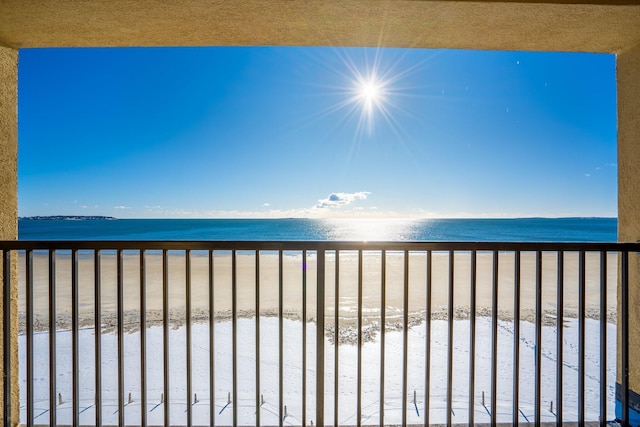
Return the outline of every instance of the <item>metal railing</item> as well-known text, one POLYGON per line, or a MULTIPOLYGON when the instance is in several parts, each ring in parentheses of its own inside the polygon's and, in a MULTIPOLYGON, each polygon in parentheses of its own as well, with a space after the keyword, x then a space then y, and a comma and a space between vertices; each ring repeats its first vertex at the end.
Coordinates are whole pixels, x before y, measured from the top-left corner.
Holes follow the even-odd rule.
POLYGON ((19 416, 22 424, 121 425, 410 425, 498 423, 606 423, 614 418, 614 399, 619 400, 620 424, 629 425, 629 345, 628 308, 629 254, 640 252, 640 245, 615 243, 297 242, 10 241, 0 243, 4 275, 4 426, 11 426, 19 416), (21 414, 11 413, 11 323, 19 321, 21 414), (19 319, 11 316, 13 270, 17 264, 19 319), (620 342, 615 342, 615 327, 620 327, 620 342))

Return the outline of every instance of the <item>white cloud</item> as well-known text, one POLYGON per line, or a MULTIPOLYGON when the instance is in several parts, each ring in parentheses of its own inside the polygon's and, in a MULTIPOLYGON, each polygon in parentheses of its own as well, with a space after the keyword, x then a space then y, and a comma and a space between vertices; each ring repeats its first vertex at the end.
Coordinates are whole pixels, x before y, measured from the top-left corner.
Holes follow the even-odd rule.
POLYGON ((117 205, 119 206, 114 206, 113 209, 118 209, 120 210, 129 209, 129 207, 121 205, 117 205))
POLYGON ((269 207, 270 205, 270 203, 265 203, 264 202, 263 207, 269 207))
POLYGON ((314 208, 321 209, 330 208, 336 209, 342 206, 348 205, 356 201, 361 200, 365 200, 372 193, 368 192, 344 193, 332 193, 328 195, 325 199, 320 199, 314 208))

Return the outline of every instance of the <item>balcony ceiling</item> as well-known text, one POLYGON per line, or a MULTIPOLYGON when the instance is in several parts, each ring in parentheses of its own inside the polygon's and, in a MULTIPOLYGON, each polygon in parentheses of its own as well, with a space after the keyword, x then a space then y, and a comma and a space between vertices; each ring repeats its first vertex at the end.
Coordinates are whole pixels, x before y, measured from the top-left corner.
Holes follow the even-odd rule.
POLYGON ((640 3, 627 1, 505 1, 455 1, 299 0, 0 0, 0 45, 16 48, 37 47, 130 46, 206 46, 227 45, 376 46, 513 50, 583 51, 618 53, 640 44, 640 3))

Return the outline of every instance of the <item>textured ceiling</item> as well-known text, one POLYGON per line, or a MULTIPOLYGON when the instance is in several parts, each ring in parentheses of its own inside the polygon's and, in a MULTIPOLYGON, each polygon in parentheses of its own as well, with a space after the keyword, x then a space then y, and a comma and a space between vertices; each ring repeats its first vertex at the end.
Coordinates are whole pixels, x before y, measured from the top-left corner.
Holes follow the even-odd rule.
POLYGON ((292 0, 0 0, 0 44, 9 47, 128 46, 305 45, 324 46, 385 46, 404 47, 607 52, 617 53, 640 44, 640 5, 629 2, 590 1, 578 3, 566 0, 534 2, 458 1, 292 0))

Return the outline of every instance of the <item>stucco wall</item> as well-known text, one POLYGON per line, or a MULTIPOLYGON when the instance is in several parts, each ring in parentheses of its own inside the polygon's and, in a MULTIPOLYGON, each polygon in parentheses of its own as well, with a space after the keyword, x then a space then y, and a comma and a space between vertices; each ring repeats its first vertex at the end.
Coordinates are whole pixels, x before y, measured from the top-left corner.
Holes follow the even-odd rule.
MULTIPOLYGON (((17 239, 17 69, 18 51, 0 46, 0 239, 5 240, 17 239)), ((13 346, 12 363, 12 377, 14 385, 12 391, 13 414, 18 414, 18 391, 17 381, 18 375, 17 340, 17 280, 13 280, 12 318, 16 320, 12 325, 13 346)), ((0 370, 3 380, 5 375, 3 367, 2 353, 0 355, 0 370)), ((4 421, 4 404, 0 408, 0 420, 4 421)), ((2 269, 0 269, 0 296, 2 293, 2 269)), ((5 329, 0 316, 0 336, 5 329)), ((4 394, 0 386, 0 400, 4 403, 4 394)), ((4 313, 4 306, 0 297, 0 312, 4 313)), ((17 424, 15 415, 12 423, 17 424)), ((16 272, 16 268, 11 269, 16 272)))
POLYGON ((73 0, 1 0, 0 5, 0 44, 16 48, 66 46, 206 46, 229 45, 372 46, 509 50, 619 52, 640 42, 640 6, 624 1, 529 0, 511 1, 317 0, 298 1, 282 0, 111 0, 107 1, 73 0))
MULTIPOLYGON (((640 46, 636 47, 617 56, 618 136, 618 240, 624 242, 635 242, 640 241, 640 46)), ((629 296, 630 310, 629 314, 630 370, 630 388, 634 391, 640 393, 640 358, 636 355, 640 354, 640 310, 636 309, 640 306, 640 257, 636 255, 630 255, 630 277, 629 296)), ((620 381, 620 372, 618 372, 618 381, 620 381)), ((618 296, 620 304, 620 291, 618 296)))
POLYGON ((626 242, 635 242, 640 240, 640 173, 640 148, 640 45, 636 48, 618 55, 617 60, 618 136, 618 171, 619 180, 618 184, 619 234, 619 240, 626 242))
POLYGON ((0 239, 17 239, 17 63, 18 55, 16 50, 0 47, 0 195, 0 239))

